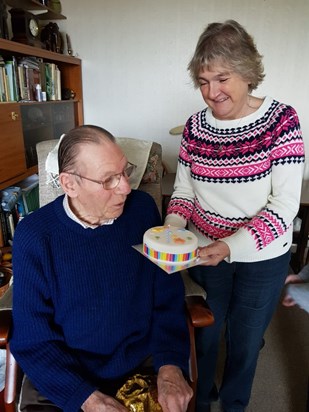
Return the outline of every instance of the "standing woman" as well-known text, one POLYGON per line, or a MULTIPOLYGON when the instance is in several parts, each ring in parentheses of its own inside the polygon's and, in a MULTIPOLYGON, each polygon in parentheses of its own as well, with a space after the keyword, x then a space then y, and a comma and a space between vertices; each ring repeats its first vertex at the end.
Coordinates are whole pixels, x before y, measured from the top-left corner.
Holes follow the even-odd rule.
POLYGON ((297 113, 292 107, 279 102, 268 96, 259 98, 250 94, 264 79, 262 57, 257 50, 253 39, 239 23, 230 20, 223 23, 210 23, 200 37, 194 54, 188 67, 195 86, 200 89, 207 108, 189 117, 184 130, 180 150, 174 191, 167 210, 166 224, 188 228, 199 237, 200 256, 208 260, 205 264, 190 269, 191 277, 206 289, 208 302, 214 314, 215 322, 213 326, 199 330, 197 335, 198 375, 197 412, 210 411, 210 403, 220 397, 224 412, 243 412, 248 404, 262 338, 276 307, 288 270, 292 237, 292 222, 298 212, 304 161, 304 147, 297 113), (218 390, 214 382, 220 333, 224 325, 227 354, 222 382, 218 390))

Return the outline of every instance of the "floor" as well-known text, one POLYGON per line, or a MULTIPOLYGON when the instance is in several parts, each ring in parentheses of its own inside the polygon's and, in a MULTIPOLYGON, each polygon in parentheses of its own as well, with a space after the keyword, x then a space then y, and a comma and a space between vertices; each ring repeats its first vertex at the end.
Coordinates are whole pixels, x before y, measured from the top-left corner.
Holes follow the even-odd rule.
MULTIPOLYGON (((245 412, 309 412, 309 405, 307 405, 309 369, 309 314, 297 307, 291 308, 285 308, 280 304, 265 335, 265 347, 261 350, 249 405, 245 412)), ((224 347, 222 343, 221 354, 221 363, 218 367, 218 382, 222 372, 222 363, 224 356, 224 347)), ((212 405, 211 412, 217 412, 221 411, 219 402, 212 405)))

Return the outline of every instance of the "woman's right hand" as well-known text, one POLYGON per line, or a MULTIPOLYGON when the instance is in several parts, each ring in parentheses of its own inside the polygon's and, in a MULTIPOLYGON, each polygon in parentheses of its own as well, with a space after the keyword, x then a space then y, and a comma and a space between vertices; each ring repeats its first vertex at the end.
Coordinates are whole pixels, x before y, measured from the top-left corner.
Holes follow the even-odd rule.
POLYGON ((126 412, 129 410, 115 399, 113 397, 106 395, 101 392, 96 390, 88 397, 81 407, 82 411, 87 412, 126 412))

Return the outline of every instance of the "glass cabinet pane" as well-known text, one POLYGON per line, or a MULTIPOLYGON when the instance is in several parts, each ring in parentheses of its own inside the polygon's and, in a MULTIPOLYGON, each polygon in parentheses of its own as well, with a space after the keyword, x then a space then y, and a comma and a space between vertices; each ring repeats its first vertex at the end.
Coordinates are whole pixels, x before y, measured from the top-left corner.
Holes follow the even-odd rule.
POLYGON ((26 159, 27 168, 37 165, 36 144, 41 141, 53 139, 59 139, 62 134, 67 132, 75 126, 74 102, 65 101, 65 102, 50 103, 26 104, 21 105, 21 111, 26 159))

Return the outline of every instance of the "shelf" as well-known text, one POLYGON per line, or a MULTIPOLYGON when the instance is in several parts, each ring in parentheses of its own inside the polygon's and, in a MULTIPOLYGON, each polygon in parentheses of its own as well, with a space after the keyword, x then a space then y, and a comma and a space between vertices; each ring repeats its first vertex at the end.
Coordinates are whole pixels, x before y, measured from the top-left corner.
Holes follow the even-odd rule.
POLYGON ((41 105, 54 105, 66 103, 71 103, 76 104, 80 103, 80 101, 76 99, 72 99, 68 100, 58 100, 52 101, 50 100, 42 102, 39 102, 35 100, 23 101, 12 101, 0 102, 0 106, 11 104, 19 104, 20 106, 41 105))
POLYGON ((23 10, 41 11, 44 13, 40 14, 36 14, 36 17, 40 20, 53 20, 66 19, 66 17, 60 13, 56 13, 53 9, 40 3, 39 1, 35 0, 6 0, 7 5, 11 7, 25 9, 23 10))
POLYGON ((12 185, 16 184, 16 182, 23 180, 28 177, 34 174, 37 174, 38 172, 38 167, 36 166, 29 168, 23 173, 16 176, 12 176, 12 178, 0 183, 0 190, 3 190, 8 187, 12 185))
MULTIPOLYGON (((34 104, 37 105, 43 105, 41 106, 48 105, 54 105, 66 103, 76 103, 80 102, 76 99, 72 99, 68 100, 56 100, 50 101, 52 100, 39 102, 35 100, 27 101, 28 102, 22 101, 16 102, 18 103, 22 106, 29 106, 34 104)), ((1 102, 4 103, 8 103, 6 102, 1 102)))
POLYGON ((37 57, 38 57, 53 61, 61 62, 74 65, 81 65, 81 60, 75 57, 62 54, 39 48, 33 46, 27 45, 9 40, 3 39, 0 38, 0 52, 4 50, 11 53, 15 53, 37 57))

